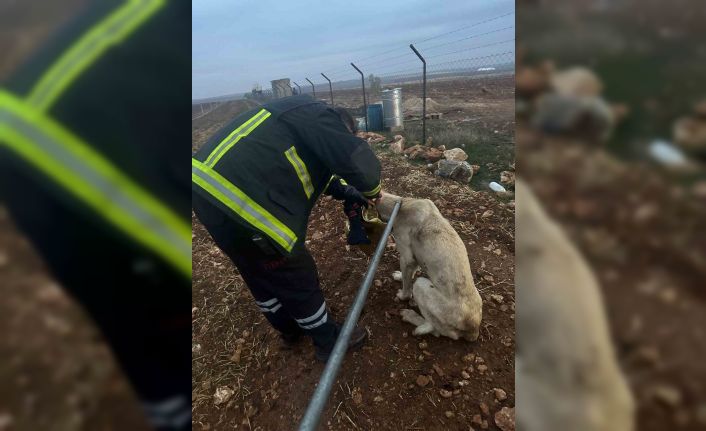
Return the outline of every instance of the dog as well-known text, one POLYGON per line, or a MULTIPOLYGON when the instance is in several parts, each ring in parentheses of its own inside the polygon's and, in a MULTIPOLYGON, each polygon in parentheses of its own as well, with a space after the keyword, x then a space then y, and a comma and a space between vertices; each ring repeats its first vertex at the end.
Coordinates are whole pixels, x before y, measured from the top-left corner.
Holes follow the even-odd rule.
POLYGON ((415 335, 432 334, 436 336, 442 335, 455 340, 461 338, 471 341, 477 340, 482 316, 482 300, 474 284, 467 253, 462 240, 450 224, 441 214, 433 202, 426 199, 403 198, 391 194, 385 193, 376 206, 382 221, 388 222, 396 201, 402 203, 393 227, 393 234, 400 257, 400 276, 403 285, 396 295, 401 300, 408 300, 413 297, 421 313, 421 317, 415 310, 405 309, 400 312, 402 319, 416 326, 415 335), (414 274, 420 266, 430 278, 420 277, 412 284, 414 274))
POLYGON ((631 431, 635 429, 635 404, 626 379, 620 369, 610 335, 607 318, 597 280, 586 261, 556 222, 548 216, 528 186, 521 181, 516 181, 517 214, 516 283, 518 310, 516 317, 517 336, 516 355, 516 396, 524 401, 517 406, 517 429, 529 431, 631 431))

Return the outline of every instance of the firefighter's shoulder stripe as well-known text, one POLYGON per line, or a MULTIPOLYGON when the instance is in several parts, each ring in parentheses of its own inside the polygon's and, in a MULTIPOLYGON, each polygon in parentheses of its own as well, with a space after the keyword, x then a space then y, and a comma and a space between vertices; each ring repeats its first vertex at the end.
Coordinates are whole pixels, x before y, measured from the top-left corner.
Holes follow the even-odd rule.
POLYGON ((143 23, 162 7, 166 4, 166 0, 127 0, 124 4, 95 25, 75 43, 45 72, 31 91, 28 97, 29 104, 41 110, 47 110, 63 92, 81 73, 87 69, 110 47, 123 41, 143 23))
POLYGON ((76 198, 84 203, 101 217, 139 243, 154 251, 186 276, 191 275, 191 226, 157 199, 125 175, 108 160, 76 136, 45 114, 9 93, 0 90, 0 145, 6 146, 76 198))
POLYGON ((237 215, 258 230, 264 233, 286 250, 291 251, 297 241, 297 237, 292 230, 252 199, 236 186, 221 175, 214 169, 204 163, 192 158, 192 182, 204 190, 237 215))
POLYGON ((224 139, 217 146, 209 155, 205 161, 205 164, 210 167, 214 167, 215 165, 221 158, 226 153, 241 139, 249 134, 272 114, 264 108, 252 117, 246 121, 233 131, 224 139))

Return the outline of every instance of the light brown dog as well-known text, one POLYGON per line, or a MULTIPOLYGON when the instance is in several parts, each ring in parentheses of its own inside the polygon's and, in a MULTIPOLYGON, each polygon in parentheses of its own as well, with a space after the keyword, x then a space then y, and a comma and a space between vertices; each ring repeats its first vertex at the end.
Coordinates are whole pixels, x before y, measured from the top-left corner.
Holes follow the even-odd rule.
POLYGON ((432 201, 425 199, 402 198, 386 193, 376 207, 383 221, 389 220, 394 204, 400 200, 402 203, 393 227, 393 233, 400 258, 402 288, 396 295, 401 300, 407 300, 413 297, 419 308, 421 315, 410 309, 401 310, 401 315, 404 320, 416 326, 414 335, 432 334, 436 336, 442 335, 454 339, 464 338, 469 341, 474 341, 478 338, 482 312, 482 300, 475 287, 465 246, 457 233, 450 224, 441 214, 432 201), (429 278, 420 277, 412 284, 414 274, 420 265, 429 278))

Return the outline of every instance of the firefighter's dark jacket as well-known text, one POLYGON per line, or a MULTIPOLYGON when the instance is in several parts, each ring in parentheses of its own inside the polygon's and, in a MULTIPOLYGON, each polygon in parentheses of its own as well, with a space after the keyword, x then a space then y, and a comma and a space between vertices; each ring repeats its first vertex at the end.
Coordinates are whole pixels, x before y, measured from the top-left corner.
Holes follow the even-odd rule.
POLYGON ((337 113, 322 103, 316 102, 308 95, 290 97, 268 103, 240 115, 214 135, 194 156, 192 162, 192 181, 193 189, 246 228, 260 233, 285 254, 295 253, 303 247, 309 215, 318 196, 325 190, 333 175, 337 175, 368 197, 378 196, 380 189, 380 163, 366 141, 350 133, 337 113))

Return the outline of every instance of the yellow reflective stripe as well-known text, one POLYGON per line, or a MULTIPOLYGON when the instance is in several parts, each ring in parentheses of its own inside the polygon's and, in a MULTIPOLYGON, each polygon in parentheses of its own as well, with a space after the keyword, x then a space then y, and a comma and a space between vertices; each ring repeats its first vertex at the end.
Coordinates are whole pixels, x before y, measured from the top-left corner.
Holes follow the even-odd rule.
POLYGON ((219 144, 211 153, 206 160, 205 164, 210 167, 214 166, 226 152, 242 138, 248 135, 266 119, 272 114, 263 108, 256 114, 232 132, 224 139, 219 144))
POLYGON ((381 186, 380 184, 372 190, 367 192, 363 192, 362 194, 366 197, 371 197, 376 195, 380 192, 381 188, 381 186))
POLYGON ((332 175, 329 179, 324 188, 324 192, 327 192, 330 184, 333 180, 335 177, 335 175, 332 175))
POLYGON ((299 179, 303 186, 305 193, 309 199, 314 192, 314 190, 308 170, 305 164, 298 154, 295 147, 291 146, 285 153, 286 156, 290 163, 294 168, 299 179))
POLYGON ((196 159, 192 159, 192 181, 258 230, 262 231, 288 251, 292 250, 297 240, 296 234, 265 209, 249 197, 237 187, 213 169, 196 159))
POLYGON ((339 179, 339 180, 341 184, 345 186, 349 184, 342 178, 339 179))
POLYGON ((137 242, 153 251, 171 265, 187 276, 191 276, 191 225, 178 216, 125 175, 99 153, 46 115, 6 92, 0 90, 0 146, 6 146, 51 179, 94 211, 101 217, 137 242))
POLYGON ((65 52, 45 73, 31 91, 28 100, 31 105, 41 110, 47 110, 67 87, 84 71, 88 68, 111 46, 121 42, 158 10, 166 4, 165 0, 128 0, 120 7, 94 26, 65 52))

